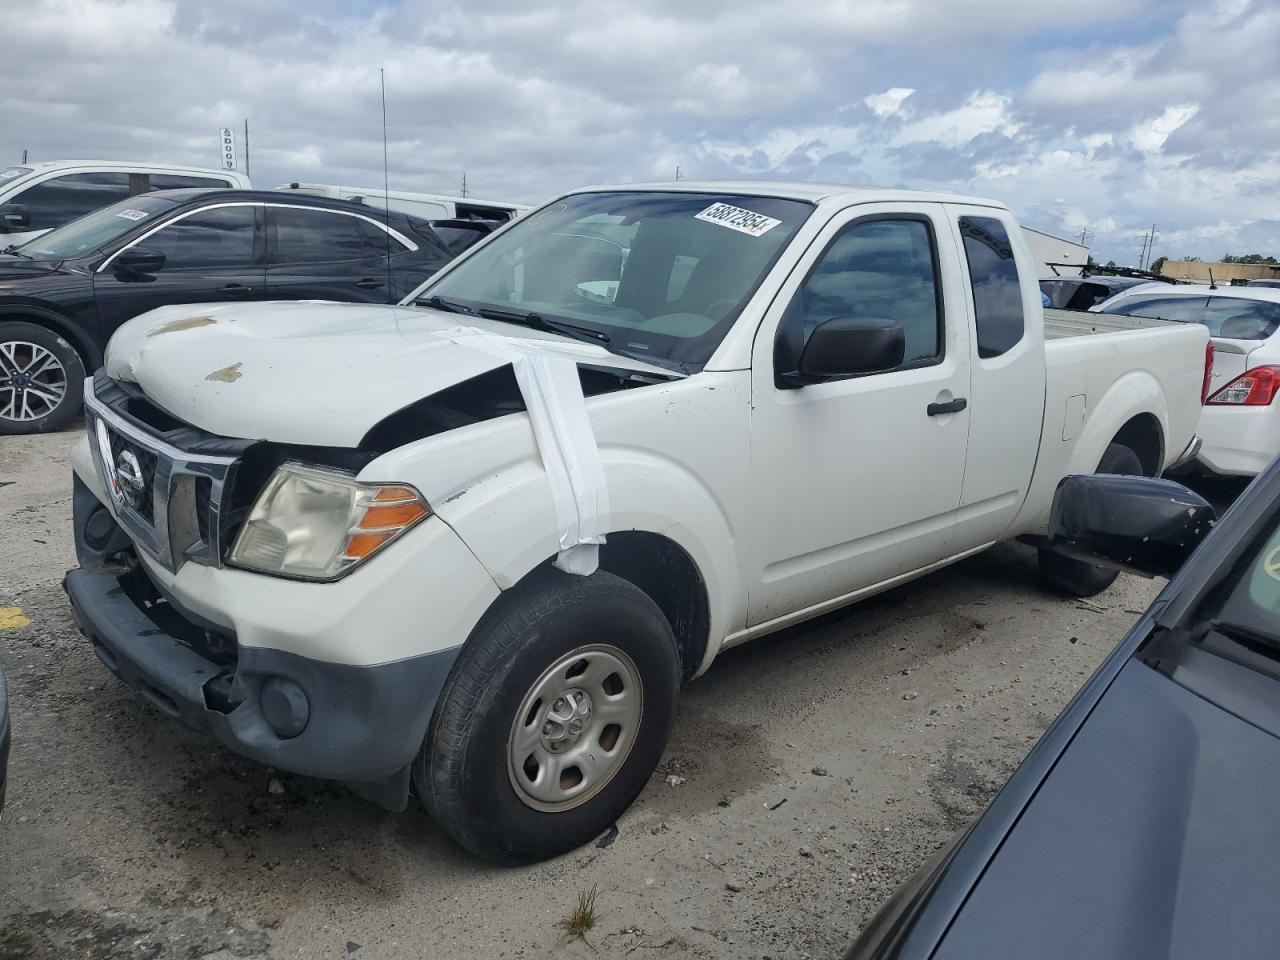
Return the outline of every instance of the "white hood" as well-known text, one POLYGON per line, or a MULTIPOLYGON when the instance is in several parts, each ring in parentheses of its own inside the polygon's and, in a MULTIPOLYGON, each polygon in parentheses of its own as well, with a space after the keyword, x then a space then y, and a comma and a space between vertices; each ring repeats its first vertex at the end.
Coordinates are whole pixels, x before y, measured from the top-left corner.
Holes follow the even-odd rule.
POLYGON ((110 377, 137 383, 151 400, 174 416, 221 436, 310 445, 354 447, 384 417, 432 394, 502 365, 503 359, 438 336, 440 332, 461 326, 477 328, 577 362, 669 376, 670 371, 609 353, 601 347, 506 324, 415 307, 315 302, 176 305, 157 309, 128 321, 111 337, 105 368, 110 377))

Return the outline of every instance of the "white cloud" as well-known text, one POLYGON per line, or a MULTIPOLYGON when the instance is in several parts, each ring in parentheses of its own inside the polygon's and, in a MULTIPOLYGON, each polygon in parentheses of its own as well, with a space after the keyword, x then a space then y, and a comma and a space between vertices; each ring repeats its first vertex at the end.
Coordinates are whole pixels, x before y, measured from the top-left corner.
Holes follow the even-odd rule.
POLYGON ((240 0, 22 0, 22 14, 6 18, 0 81, 0 161, 91 155, 216 163, 216 128, 251 119, 254 181, 269 186, 295 179, 380 183, 382 150, 377 67, 386 67, 392 182, 406 189, 453 192, 464 171, 479 194, 531 201, 584 183, 672 176, 677 163, 685 176, 781 176, 941 188, 997 196, 1036 226, 1061 233, 1094 230, 1098 252, 1117 258, 1152 221, 1160 223, 1168 254, 1220 255, 1219 247, 1280 242, 1280 23, 1271 0, 1103 0, 1010 4, 1005 0, 817 0, 796 6, 769 0, 564 0, 542 5, 506 0, 313 0, 304 5, 240 0), (1232 222, 1242 224, 1234 237, 1204 232, 1232 222))
POLYGON ((899 114, 904 103, 915 91, 911 88, 900 87, 894 87, 881 93, 869 95, 863 98, 863 103, 871 109, 879 118, 884 119, 899 114))
POLYGON ((1195 103, 1187 103, 1167 107, 1161 114, 1134 126, 1129 135, 1129 139, 1136 148, 1145 152, 1159 152, 1172 133, 1189 121, 1199 110, 1199 105, 1195 103))

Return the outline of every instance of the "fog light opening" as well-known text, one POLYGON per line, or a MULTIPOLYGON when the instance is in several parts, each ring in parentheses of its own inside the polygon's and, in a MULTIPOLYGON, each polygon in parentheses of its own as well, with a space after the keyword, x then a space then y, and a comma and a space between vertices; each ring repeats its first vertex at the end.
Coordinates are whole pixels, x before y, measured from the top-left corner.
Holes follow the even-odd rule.
POLYGON ((260 694, 261 709, 266 722, 277 735, 284 739, 293 738, 303 732, 309 720, 309 701, 303 689, 294 681, 281 677, 271 677, 263 683, 260 694))

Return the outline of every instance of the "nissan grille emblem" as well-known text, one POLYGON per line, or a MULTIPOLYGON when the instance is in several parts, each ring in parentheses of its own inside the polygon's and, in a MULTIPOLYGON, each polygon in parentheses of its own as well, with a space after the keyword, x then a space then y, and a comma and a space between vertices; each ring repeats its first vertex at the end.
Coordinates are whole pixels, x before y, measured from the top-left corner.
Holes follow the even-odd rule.
POLYGON ((122 450, 116 459, 115 470, 119 485, 121 494, 130 507, 137 509, 141 508, 145 495, 145 482, 140 463, 132 451, 128 450, 122 450))

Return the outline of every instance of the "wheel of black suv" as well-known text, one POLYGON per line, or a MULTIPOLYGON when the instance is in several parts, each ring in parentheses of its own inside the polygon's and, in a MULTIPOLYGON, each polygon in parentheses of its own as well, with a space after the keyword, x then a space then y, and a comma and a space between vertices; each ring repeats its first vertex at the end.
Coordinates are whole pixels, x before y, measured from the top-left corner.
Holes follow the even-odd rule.
POLYGON ((578 847, 605 831, 640 793, 658 763, 673 723, 680 681, 677 646, 669 624, 654 602, 630 582, 603 571, 581 578, 546 567, 502 595, 473 632, 446 683, 429 732, 413 768, 414 781, 426 807, 443 829, 465 848, 489 860, 513 864, 545 859, 578 847))
POLYGON ((84 365, 75 349, 61 336, 45 328, 25 322, 0 322, 0 436, 55 431, 67 425, 80 409, 83 397, 84 365))
MULTIPOLYGON (((1111 586, 1118 577, 1117 571, 1042 549, 1038 554, 1039 568, 1042 577, 1052 587, 1071 596, 1088 597, 1101 593, 1111 586)), ((1143 471, 1141 461, 1132 449, 1121 444, 1112 443, 1106 449, 1095 473, 1106 474, 1141 475, 1143 471)))

